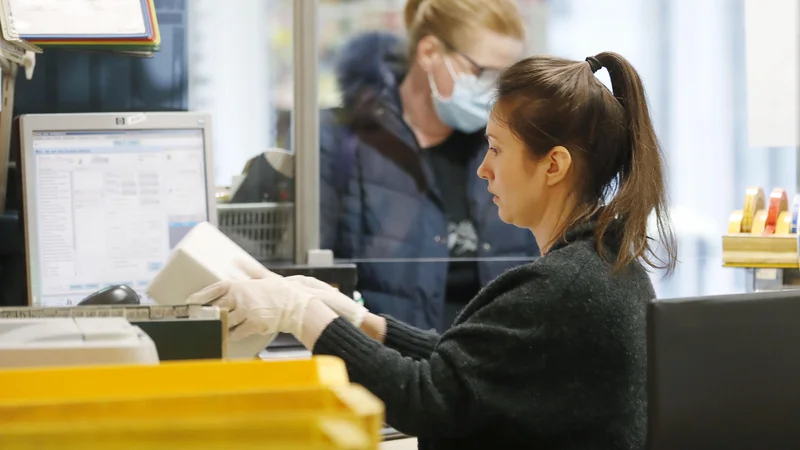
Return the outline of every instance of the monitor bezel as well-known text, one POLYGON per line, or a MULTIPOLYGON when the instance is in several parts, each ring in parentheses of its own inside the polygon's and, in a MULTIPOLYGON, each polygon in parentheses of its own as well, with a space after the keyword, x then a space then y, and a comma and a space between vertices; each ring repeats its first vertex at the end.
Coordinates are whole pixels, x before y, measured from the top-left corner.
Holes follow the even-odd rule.
POLYGON ((206 184, 206 204, 209 222, 216 226, 217 220, 211 115, 205 113, 187 112, 135 112, 131 113, 81 113, 59 114, 33 114, 19 116, 20 157, 22 168, 24 237, 25 241, 28 306, 41 306, 41 297, 40 268, 38 238, 38 216, 36 207, 36 184, 28 181, 35 180, 35 156, 33 148, 34 132, 92 131, 178 130, 201 129, 203 135, 206 184))

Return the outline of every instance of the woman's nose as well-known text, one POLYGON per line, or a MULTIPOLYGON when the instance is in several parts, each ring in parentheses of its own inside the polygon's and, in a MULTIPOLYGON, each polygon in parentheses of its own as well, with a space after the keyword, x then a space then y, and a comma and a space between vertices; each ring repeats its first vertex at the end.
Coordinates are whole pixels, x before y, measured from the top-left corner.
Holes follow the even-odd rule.
POLYGON ((489 180, 490 176, 490 171, 488 167, 487 159, 489 152, 487 152, 480 166, 479 166, 477 170, 477 174, 480 178, 485 180, 489 180))

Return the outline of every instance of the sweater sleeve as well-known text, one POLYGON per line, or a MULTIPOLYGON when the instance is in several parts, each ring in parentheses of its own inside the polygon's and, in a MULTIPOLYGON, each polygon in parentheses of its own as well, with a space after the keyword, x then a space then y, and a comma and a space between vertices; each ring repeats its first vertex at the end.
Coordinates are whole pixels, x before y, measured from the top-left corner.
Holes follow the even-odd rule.
POLYGON ((424 360, 429 358, 433 352, 435 347, 441 337, 434 332, 424 331, 406 324, 389 316, 382 315, 386 320, 387 329, 384 344, 388 347, 395 350, 404 356, 409 357, 415 360, 424 360))
POLYGON ((455 368, 452 360, 434 352, 429 360, 415 360, 370 338, 340 316, 327 326, 314 346, 313 353, 336 356, 344 360, 351 382, 363 385, 384 402, 386 409, 386 422, 403 433, 419 437, 453 435, 467 423, 472 395, 467 393, 471 390, 455 368))
POLYGON ((581 377, 587 371, 575 369, 588 350, 569 346, 583 334, 582 325, 569 310, 562 308, 563 285, 529 279, 525 286, 484 290, 467 308, 465 321, 444 333, 429 358, 416 360, 372 339, 343 319, 337 318, 324 330, 313 349, 313 353, 336 356, 344 360, 352 382, 363 385, 384 402, 386 409, 386 422, 402 433, 428 439, 464 438, 477 433, 514 433, 522 427, 558 427, 564 411, 576 414, 585 407, 585 392, 581 377), (555 306, 543 308, 532 306, 543 302, 555 306), (560 317, 558 327, 552 327, 553 317, 560 317))

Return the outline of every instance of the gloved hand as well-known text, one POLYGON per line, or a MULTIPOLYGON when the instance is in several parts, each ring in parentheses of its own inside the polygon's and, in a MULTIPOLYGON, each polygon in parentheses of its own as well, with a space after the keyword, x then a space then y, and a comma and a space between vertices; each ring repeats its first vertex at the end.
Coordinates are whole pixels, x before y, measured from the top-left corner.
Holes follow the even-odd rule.
MULTIPOLYGON (((287 281, 298 284, 322 301, 338 315, 345 318, 356 327, 360 327, 363 322, 364 318, 369 311, 364 307, 329 284, 315 278, 301 275, 295 275, 284 278, 287 281)), ((276 277, 281 277, 270 271, 260 264, 254 264, 249 259, 238 263, 241 268, 252 278, 258 279, 276 277)))
POLYGON ((361 305, 329 284, 312 277, 298 275, 286 277, 285 279, 290 282, 299 284, 312 293, 317 298, 321 300, 330 308, 340 316, 343 317, 356 327, 360 327, 368 311, 363 305, 361 305))
POLYGON ((240 259, 235 261, 234 264, 244 272, 249 278, 258 279, 275 278, 280 279, 284 279, 284 277, 271 271, 258 262, 248 258, 249 259, 240 259))
POLYGON ((283 278, 261 267, 262 270, 245 265, 242 267, 251 277, 268 275, 264 278, 220 281, 190 296, 187 300, 188 304, 212 305, 228 309, 229 313, 228 319, 231 330, 229 336, 232 341, 237 341, 254 334, 269 334, 279 332, 290 333, 300 340, 306 310, 314 295, 295 283, 290 283, 283 278))

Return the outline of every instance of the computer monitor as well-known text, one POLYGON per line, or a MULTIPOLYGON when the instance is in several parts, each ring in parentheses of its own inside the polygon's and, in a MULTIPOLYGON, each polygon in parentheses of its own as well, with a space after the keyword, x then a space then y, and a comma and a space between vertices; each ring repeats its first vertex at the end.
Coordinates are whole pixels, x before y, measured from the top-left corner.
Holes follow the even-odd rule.
POLYGON ((211 144, 210 117, 204 114, 177 112, 173 113, 71 114, 25 115, 19 120, 21 151, 25 236, 28 265, 29 304, 33 306, 73 306, 90 293, 109 285, 126 284, 144 296, 146 287, 165 261, 171 248, 197 223, 207 221, 216 224, 215 198, 211 144))
POLYGON ((766 449, 777 450, 798 448, 800 444, 800 327, 800 291, 765 292, 656 301, 649 306, 648 316, 649 450, 766 449))

